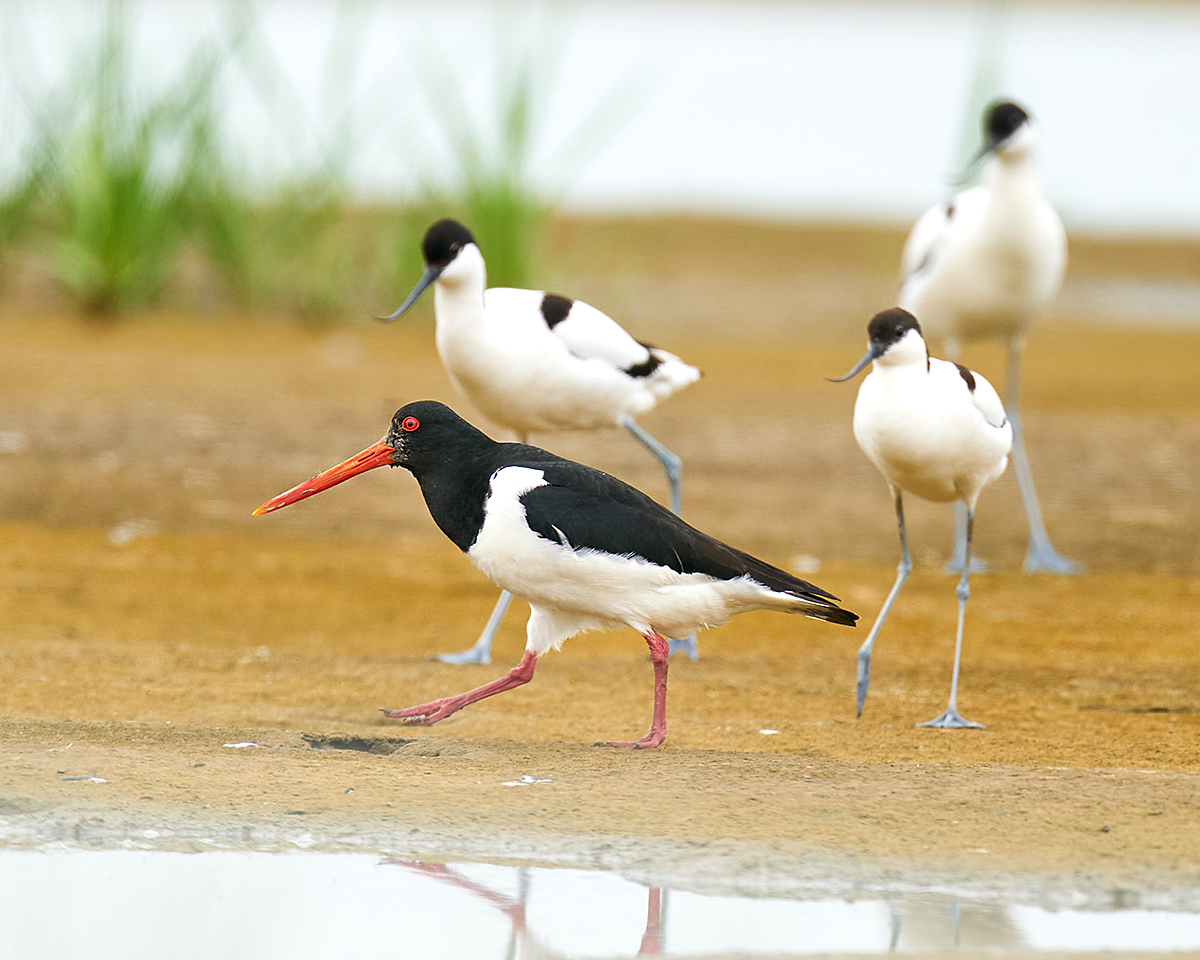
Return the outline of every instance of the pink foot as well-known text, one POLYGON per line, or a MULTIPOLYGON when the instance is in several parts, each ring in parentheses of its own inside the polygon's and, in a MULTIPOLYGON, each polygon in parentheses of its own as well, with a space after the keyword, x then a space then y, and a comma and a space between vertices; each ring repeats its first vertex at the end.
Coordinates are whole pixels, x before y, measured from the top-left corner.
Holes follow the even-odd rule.
POLYGON ((653 731, 637 741, 627 742, 598 742, 594 744, 595 746, 619 748, 630 748, 634 749, 657 748, 665 739, 665 731, 657 733, 653 731))
POLYGON ((381 708, 381 712, 386 716, 393 719, 399 719, 409 725, 431 725, 458 711, 463 705, 461 697, 451 697, 433 701, 429 703, 404 709, 392 710, 381 708))
POLYGON ((661 745, 665 738, 666 722, 665 718, 666 700, 666 684, 669 659, 669 642, 652 629, 644 635, 649 647, 655 674, 654 708, 650 732, 641 739, 630 742, 598 742, 596 746, 637 749, 655 748, 661 745))
POLYGON ((430 725, 447 717, 468 705, 482 699, 514 688, 529 682, 534 673, 537 657, 527 650, 519 664, 503 677, 460 695, 441 699, 417 706, 396 710, 380 709, 385 716, 400 720, 409 725, 430 725))

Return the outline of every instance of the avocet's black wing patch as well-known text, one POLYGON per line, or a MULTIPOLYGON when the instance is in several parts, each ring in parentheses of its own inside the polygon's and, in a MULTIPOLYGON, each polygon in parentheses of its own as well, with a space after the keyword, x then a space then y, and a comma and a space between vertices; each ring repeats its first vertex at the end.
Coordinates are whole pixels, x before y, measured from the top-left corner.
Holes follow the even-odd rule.
POLYGON ((663 362, 656 354, 652 345, 641 341, 637 342, 648 351, 647 360, 625 367, 624 372, 629 376, 637 378, 650 376, 663 362))
POLYGON ((976 380, 973 372, 966 367, 958 363, 954 364, 962 378, 966 382, 969 392, 974 393, 976 389, 976 380))
POLYGON ((549 328, 553 330, 556 325, 566 319, 572 308, 574 301, 568 298, 552 293, 546 293, 541 303, 541 312, 549 328))

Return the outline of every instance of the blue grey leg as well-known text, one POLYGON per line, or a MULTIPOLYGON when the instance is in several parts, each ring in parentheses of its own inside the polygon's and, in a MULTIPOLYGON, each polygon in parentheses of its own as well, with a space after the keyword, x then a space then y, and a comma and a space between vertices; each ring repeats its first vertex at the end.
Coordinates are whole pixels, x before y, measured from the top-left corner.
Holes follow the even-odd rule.
POLYGON ((1019 409, 1020 368, 1024 344, 1020 338, 1015 338, 1010 344, 1006 376, 1005 407, 1013 433, 1012 461, 1026 515, 1029 534, 1029 541, 1024 564, 1024 572, 1048 572, 1062 574, 1082 574, 1085 565, 1060 555, 1051 544, 1044 526, 1023 440, 1023 434, 1019 409))
POLYGON ((483 631, 473 646, 467 650, 436 655, 435 659, 448 664, 490 664, 490 652, 493 639, 501 624, 514 595, 505 590, 500 595, 483 631))
POLYGON ((874 643, 885 621, 896 598, 910 574, 912 566, 907 543, 902 504, 902 495, 898 492, 895 497, 895 506, 902 552, 901 560, 897 570, 897 577, 866 639, 858 651, 856 695, 857 715, 861 715, 870 680, 870 658, 874 643))
MULTIPOLYGON (((957 575, 963 573, 966 554, 966 505, 960 501, 954 504, 954 511, 955 522, 952 555, 944 567, 944 572, 957 575)), ((947 359, 957 362, 960 355, 959 341, 949 338, 944 341, 943 347, 947 359)), ((971 572, 982 573, 988 570, 988 563, 981 558, 971 557, 971 572)))
POLYGON ((677 515, 681 515, 681 459, 661 444, 636 423, 632 418, 625 416, 620 420, 620 424, 657 459, 665 473, 668 484, 670 509, 677 515))
POLYGON ((969 564, 971 544, 973 535, 973 510, 967 510, 966 543, 966 557, 968 562, 963 571, 956 592, 959 602, 956 641, 952 677, 952 683, 948 705, 943 714, 931 721, 914 724, 914 726, 946 728, 966 728, 987 729, 984 725, 966 720, 959 715, 956 705, 956 694, 959 675, 961 647, 964 626, 966 602, 969 597, 969 564))
MULTIPOLYGON (((947 573, 956 575, 964 572, 964 565, 967 554, 966 545, 967 510, 965 504, 958 500, 954 505, 955 524, 954 529, 954 544, 951 557, 942 569, 947 573)), ((970 556, 970 571, 974 573, 983 573, 989 571, 989 564, 981 558, 970 556)))
MULTIPOLYGON (((670 509, 677 515, 681 515, 681 458, 666 448, 636 423, 631 417, 623 416, 618 423, 651 453, 660 464, 666 476, 668 484, 670 509)), ((698 644, 695 634, 684 639, 668 638, 668 656, 681 652, 694 661, 698 660, 698 644)))

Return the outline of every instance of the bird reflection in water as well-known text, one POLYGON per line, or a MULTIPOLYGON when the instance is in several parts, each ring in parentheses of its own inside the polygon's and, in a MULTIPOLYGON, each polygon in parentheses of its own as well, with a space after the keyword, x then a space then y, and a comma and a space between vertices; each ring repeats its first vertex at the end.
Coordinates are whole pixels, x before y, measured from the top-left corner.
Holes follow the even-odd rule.
MULTIPOLYGON (((508 918, 512 926, 512 934, 505 954, 506 960, 521 958, 527 960, 551 960, 565 957, 541 944, 529 931, 526 916, 526 906, 529 890, 529 877, 527 868, 517 868, 518 892, 515 898, 472 879, 444 864, 390 858, 382 863, 403 867, 433 878, 474 895, 495 907, 508 918)), ((663 932, 666 907, 666 891, 653 887, 648 889, 646 925, 637 956, 660 956, 665 946, 663 932)))

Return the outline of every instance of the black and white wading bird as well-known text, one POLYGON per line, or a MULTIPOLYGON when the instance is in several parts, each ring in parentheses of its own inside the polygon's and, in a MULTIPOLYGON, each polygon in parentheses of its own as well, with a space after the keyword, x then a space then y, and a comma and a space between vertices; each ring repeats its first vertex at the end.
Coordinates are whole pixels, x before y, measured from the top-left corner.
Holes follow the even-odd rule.
POLYGON ((966 507, 965 551, 962 575, 956 591, 959 603, 952 682, 948 707, 940 717, 919 725, 938 727, 983 727, 959 716, 956 699, 966 602, 969 596, 969 565, 976 503, 983 488, 1003 473, 1013 443, 1013 430, 997 393, 986 379, 958 364, 930 357, 917 320, 908 311, 895 307, 877 314, 868 325, 869 349, 862 359, 836 383, 849 380, 870 363, 874 368, 861 385, 854 408, 853 431, 859 446, 885 477, 894 499, 902 553, 896 580, 858 654, 857 709, 860 717, 870 678, 870 657, 875 640, 912 567, 904 524, 902 496, 906 490, 933 502, 961 501, 966 507))
MULTIPOLYGON (((905 245, 899 305, 918 317, 927 336, 941 340, 950 359, 957 359, 959 341, 999 338, 1008 341, 1005 404, 1014 436, 1013 463, 1030 531, 1024 567, 1027 572, 1079 573, 1083 566, 1059 554, 1051 544, 1044 526, 1023 442, 1019 412, 1020 369, 1026 331, 1032 317, 1054 297, 1061 286, 1066 262, 1066 236, 1061 220, 1040 189, 1036 168, 1037 127, 1027 112, 1015 102, 998 101, 988 105, 983 118, 984 144, 968 171, 983 163, 983 182, 928 210, 916 223, 905 245)), ((957 510, 955 552, 948 568, 957 572, 963 562, 964 518, 957 510)))
MULTIPOLYGON (((487 287, 483 254, 466 226, 447 218, 430 226, 423 240, 424 273, 400 308, 380 321, 392 321, 402 316, 431 284, 435 287, 436 340, 439 353, 455 387, 492 421, 515 432, 523 444, 532 432, 623 427, 659 461, 667 477, 671 509, 678 515, 681 508, 680 459, 639 426, 634 419, 700 376, 700 371, 671 354, 636 340, 605 314, 583 302, 541 291, 487 287)), ((493 639, 512 598, 507 591, 501 595, 484 630, 472 648, 439 656, 448 663, 488 663, 493 639)), ((697 659, 695 637, 670 640, 671 647, 697 659)))
POLYGON ((649 734, 639 740, 606 746, 657 747, 664 739, 668 648, 664 634, 688 635, 700 629, 720 625, 735 614, 760 608, 792 613, 852 626, 858 617, 837 605, 835 596, 698 531, 646 495, 607 474, 525 444, 495 442, 438 401, 418 401, 398 410, 385 437, 354 457, 272 499, 254 512, 260 515, 297 502, 367 470, 383 466, 403 466, 415 476, 435 523, 491 581, 530 603, 526 650, 519 664, 504 677, 460 695, 384 714, 414 724, 432 724, 481 699, 519 686, 531 680, 539 656, 581 630, 631 627, 642 634, 649 646, 655 676, 653 718, 649 734))

